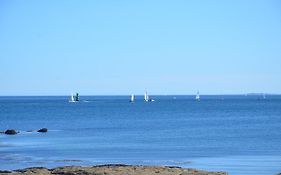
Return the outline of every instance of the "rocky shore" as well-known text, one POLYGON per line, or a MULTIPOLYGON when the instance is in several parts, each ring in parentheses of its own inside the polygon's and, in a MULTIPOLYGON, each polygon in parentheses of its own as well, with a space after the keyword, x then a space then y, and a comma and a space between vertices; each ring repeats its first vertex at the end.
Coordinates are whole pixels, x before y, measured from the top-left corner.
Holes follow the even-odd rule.
POLYGON ((118 175, 228 175, 224 172, 210 172, 192 169, 188 169, 177 167, 171 167, 149 166, 134 166, 119 164, 114 164, 112 165, 103 165, 88 167, 74 166, 70 166, 60 167, 52 169, 42 168, 29 168, 20 170, 16 170, 11 172, 7 171, 0 171, 0 175, 63 175, 118 175))

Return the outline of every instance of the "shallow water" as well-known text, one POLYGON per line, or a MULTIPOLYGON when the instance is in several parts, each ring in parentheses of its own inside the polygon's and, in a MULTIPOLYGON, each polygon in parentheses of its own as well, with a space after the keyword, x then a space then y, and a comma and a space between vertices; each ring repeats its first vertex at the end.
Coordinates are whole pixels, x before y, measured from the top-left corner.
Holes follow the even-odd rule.
POLYGON ((226 171, 233 175, 240 174, 275 174, 281 170, 281 96, 267 96, 266 100, 258 96, 202 96, 201 102, 196 102, 193 96, 154 96, 155 102, 147 103, 143 102, 142 97, 137 96, 135 103, 128 103, 130 97, 120 96, 82 96, 80 103, 68 103, 69 97, 0 97, 0 130, 11 128, 21 131, 18 135, 10 136, 0 134, 0 169, 15 169, 36 166, 53 167, 65 165, 88 165, 110 163, 143 164, 148 165, 171 165, 217 171, 226 171), (36 130, 47 126, 49 133, 25 132, 29 130, 36 130))

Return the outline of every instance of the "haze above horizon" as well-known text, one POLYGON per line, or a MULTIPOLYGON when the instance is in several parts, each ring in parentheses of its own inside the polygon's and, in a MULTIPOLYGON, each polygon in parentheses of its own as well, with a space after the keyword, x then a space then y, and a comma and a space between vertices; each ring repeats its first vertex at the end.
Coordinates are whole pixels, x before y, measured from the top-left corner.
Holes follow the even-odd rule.
POLYGON ((127 0, 115 1, 86 1, 62 0, 38 1, 2 0, 0 4, 0 77, 1 81, 0 96, 4 95, 67 95, 76 91, 82 94, 105 95, 143 94, 146 89, 151 94, 195 94, 198 89, 201 94, 243 94, 251 92, 262 93, 281 94, 281 2, 277 0, 220 1, 186 1, 182 0, 170 1, 147 1, 131 1, 127 0))

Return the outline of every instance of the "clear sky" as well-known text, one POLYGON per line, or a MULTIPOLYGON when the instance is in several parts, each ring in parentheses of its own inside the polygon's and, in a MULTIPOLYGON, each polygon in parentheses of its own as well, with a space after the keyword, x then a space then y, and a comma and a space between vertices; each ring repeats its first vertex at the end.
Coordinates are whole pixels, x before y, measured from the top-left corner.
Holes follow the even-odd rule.
POLYGON ((35 0, 0 0, 0 95, 68 95, 72 92, 78 91, 82 95, 100 95, 143 94, 146 88, 150 94, 195 94, 198 89, 203 94, 233 94, 251 92, 281 93, 281 0, 218 0, 214 1, 204 0, 141 0, 137 1, 127 0, 58 0, 39 1, 35 0))

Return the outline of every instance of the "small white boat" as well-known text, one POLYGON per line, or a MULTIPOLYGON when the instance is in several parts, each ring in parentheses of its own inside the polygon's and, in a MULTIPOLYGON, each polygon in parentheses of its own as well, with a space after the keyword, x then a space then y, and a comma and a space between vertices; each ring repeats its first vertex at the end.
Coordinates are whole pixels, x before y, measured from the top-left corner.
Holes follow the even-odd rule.
POLYGON ((135 99, 134 94, 132 94, 131 97, 130 102, 133 103, 134 101, 134 97, 135 99))
POLYGON ((77 92, 74 96, 74 94, 71 94, 71 100, 70 98, 69 102, 78 102, 79 100, 79 95, 77 92))
POLYGON ((200 97, 199 92, 198 90, 195 98, 196 101, 200 101, 200 97))
POLYGON ((147 102, 154 102, 155 100, 154 99, 150 99, 148 94, 147 91, 146 91, 144 95, 144 101, 147 102))
POLYGON ((148 102, 149 98, 148 93, 147 95, 147 90, 144 95, 144 101, 147 102, 148 102))

